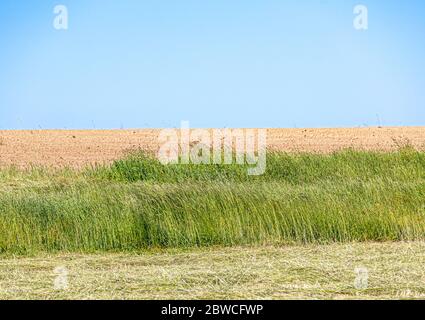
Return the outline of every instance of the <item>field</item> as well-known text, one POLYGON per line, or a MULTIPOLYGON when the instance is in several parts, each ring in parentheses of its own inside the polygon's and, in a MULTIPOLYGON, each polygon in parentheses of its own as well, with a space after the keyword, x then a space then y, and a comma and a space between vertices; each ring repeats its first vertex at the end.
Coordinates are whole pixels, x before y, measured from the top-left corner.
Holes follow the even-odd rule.
POLYGON ((425 244, 421 242, 408 243, 402 242, 393 243, 360 243, 346 244, 258 247, 208 248, 184 250, 146 251, 138 253, 58 254, 43 254, 35 256, 0 259, 0 299, 423 299, 425 295, 425 244), (56 291, 53 284, 58 274, 52 271, 58 267, 65 266, 68 270, 68 289, 56 291), (364 289, 357 289, 355 268, 368 268, 368 287, 364 289))
MULTIPOLYGON (((28 167, 29 165, 82 167, 88 164, 99 164, 108 163, 124 156, 129 150, 140 149, 151 151, 156 151, 158 147, 157 137, 160 130, 142 129, 129 130, 48 130, 0 131, 0 166, 9 166, 28 167)), ((425 150, 424 127, 392 127, 374 128, 315 129, 267 129, 267 141, 269 149, 292 152, 312 152, 327 153, 344 149, 351 148, 358 150, 381 151, 392 151, 398 149, 399 145, 407 142, 415 148, 425 150)))
POLYGON ((0 250, 2 258, 0 266, 0 298, 340 298, 420 298, 424 293, 422 264, 425 235, 425 128, 363 128, 356 129, 268 129, 267 171, 261 176, 246 176, 247 165, 161 165, 150 153, 156 149, 156 130, 102 131, 0 131, 0 250), (55 267, 66 268, 69 287, 63 290, 54 290, 55 267), (356 268, 367 271, 368 284, 360 289, 355 286, 356 268))

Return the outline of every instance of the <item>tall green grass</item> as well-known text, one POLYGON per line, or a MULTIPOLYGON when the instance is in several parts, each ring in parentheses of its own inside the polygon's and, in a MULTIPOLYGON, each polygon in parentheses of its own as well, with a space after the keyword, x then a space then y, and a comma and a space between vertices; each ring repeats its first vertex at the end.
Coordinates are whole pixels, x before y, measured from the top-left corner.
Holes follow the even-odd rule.
POLYGON ((124 159, 116 161, 109 167, 100 167, 91 173, 105 179, 123 182, 150 181, 161 183, 177 183, 191 181, 219 181, 236 182, 273 181, 286 182, 294 184, 313 183, 324 180, 355 179, 367 180, 373 177, 383 177, 395 180, 409 181, 425 178, 425 154, 408 147, 404 147, 397 152, 386 153, 346 150, 327 155, 310 153, 292 154, 277 152, 268 152, 267 157, 267 168, 265 174, 258 176, 247 176, 248 165, 197 165, 193 164, 185 165, 163 165, 154 158, 141 153, 134 153, 124 159))
POLYGON ((28 170, 4 169, 0 171, 0 253, 27 253, 37 251, 67 251, 136 250, 155 247, 181 247, 219 245, 314 243, 361 241, 425 240, 425 153, 406 148, 398 152, 388 153, 361 152, 348 150, 328 155, 268 153, 266 174, 259 176, 247 176, 247 166, 231 165, 162 165, 156 160, 140 153, 131 155, 108 166, 100 166, 81 171, 66 170, 56 171, 41 168, 28 170))

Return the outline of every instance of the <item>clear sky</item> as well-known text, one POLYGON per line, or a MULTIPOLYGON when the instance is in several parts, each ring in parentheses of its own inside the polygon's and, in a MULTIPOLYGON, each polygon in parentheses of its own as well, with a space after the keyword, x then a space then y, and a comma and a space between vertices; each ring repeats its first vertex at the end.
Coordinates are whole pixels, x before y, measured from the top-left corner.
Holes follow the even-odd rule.
POLYGON ((178 127, 183 119, 190 121, 191 127, 335 127, 425 125, 425 1, 366 0, 360 1, 326 0, 108 0, 62 0, 52 1, 0 0, 0 129, 107 128, 178 127), (369 12, 368 31, 358 31, 353 26, 353 7, 358 4, 366 5, 369 12), (69 30, 56 30, 53 26, 54 15, 53 8, 59 4, 67 5, 69 16, 69 30))

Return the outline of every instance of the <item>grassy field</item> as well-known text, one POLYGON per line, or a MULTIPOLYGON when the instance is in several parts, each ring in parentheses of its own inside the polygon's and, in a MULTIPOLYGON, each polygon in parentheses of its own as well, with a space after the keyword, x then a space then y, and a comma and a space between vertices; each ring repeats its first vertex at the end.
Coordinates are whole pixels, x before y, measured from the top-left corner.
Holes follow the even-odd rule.
POLYGON ((135 253, 71 254, 39 255, 27 257, 11 257, 0 260, 0 299, 220 299, 424 299, 425 292, 425 242, 405 243, 368 243, 263 247, 206 248, 202 249, 178 250, 172 249, 135 253), (58 274, 53 271, 59 267, 67 270, 67 289, 56 290, 54 284, 58 274), (367 269, 367 287, 356 287, 356 268, 367 269))
POLYGON ((425 153, 402 147, 398 152, 385 153, 348 150, 325 155, 268 153, 266 174, 259 176, 247 176, 247 166, 231 165, 162 165, 154 159, 141 153, 136 153, 108 165, 87 168, 83 170, 38 168, 26 169, 0 168, 0 298, 74 299, 131 298, 233 298, 327 298, 423 298, 425 291, 425 153), (68 270, 69 287, 65 290, 55 290, 52 282, 58 274, 53 271, 58 267, 68 270), (356 267, 368 272, 367 288, 358 288, 354 285, 356 267))
POLYGON ((384 153, 345 151, 329 155, 309 154, 290 155, 281 153, 269 154, 266 173, 261 176, 247 176, 247 166, 185 165, 166 166, 140 153, 106 166, 91 168, 83 171, 35 169, 24 171, 9 169, 0 171, 0 251, 4 254, 30 254, 36 252, 70 252, 129 251, 156 248, 181 248, 215 246, 258 245, 283 245, 287 244, 377 241, 404 241, 425 240, 425 153, 406 148, 398 152, 384 153))

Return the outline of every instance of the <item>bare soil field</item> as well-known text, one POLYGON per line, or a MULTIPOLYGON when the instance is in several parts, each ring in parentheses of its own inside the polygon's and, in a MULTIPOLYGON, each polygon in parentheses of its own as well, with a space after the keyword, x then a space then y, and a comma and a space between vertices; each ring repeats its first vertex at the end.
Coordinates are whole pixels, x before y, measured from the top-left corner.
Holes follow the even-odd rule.
MULTIPOLYGON (((133 130, 28 130, 18 131, 12 130, 0 131, 0 167, 12 165, 19 167, 26 167, 30 165, 38 165, 59 167, 66 166, 77 168, 92 164, 107 163, 124 155, 131 150, 142 149, 156 152, 158 148, 158 139, 159 129, 137 129, 133 130)), ((307 129, 268 129, 267 139, 268 149, 292 152, 313 152, 326 153, 347 148, 352 148, 359 150, 391 151, 407 143, 420 150, 425 150, 425 127, 387 127, 379 128, 364 128, 307 129)))

